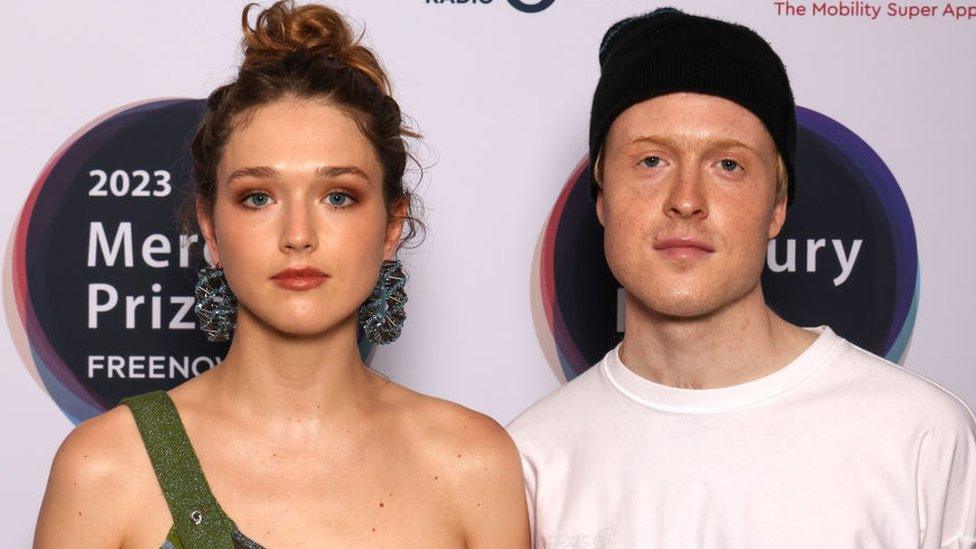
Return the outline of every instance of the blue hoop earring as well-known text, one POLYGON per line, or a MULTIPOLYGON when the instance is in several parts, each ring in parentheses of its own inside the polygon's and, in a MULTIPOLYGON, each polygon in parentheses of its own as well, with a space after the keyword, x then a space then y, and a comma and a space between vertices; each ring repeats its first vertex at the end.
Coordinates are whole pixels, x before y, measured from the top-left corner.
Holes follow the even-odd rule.
POLYGON ((198 272, 198 280, 195 286, 196 303, 194 310, 198 319, 198 326, 206 335, 208 340, 212 342, 222 342, 228 340, 236 326, 237 301, 227 284, 223 269, 206 263, 198 272))
POLYGON ((361 306, 359 312, 359 321, 365 333, 367 340, 374 344, 387 344, 396 340, 401 333, 406 317, 404 308, 408 299, 404 289, 407 278, 399 260, 384 260, 380 270, 379 279, 370 296, 361 306))

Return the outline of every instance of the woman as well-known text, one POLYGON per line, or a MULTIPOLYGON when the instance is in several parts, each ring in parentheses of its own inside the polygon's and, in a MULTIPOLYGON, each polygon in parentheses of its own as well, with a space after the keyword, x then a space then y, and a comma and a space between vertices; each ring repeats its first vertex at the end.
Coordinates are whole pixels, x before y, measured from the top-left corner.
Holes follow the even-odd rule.
POLYGON ((201 327, 214 339, 233 337, 222 365, 170 391, 140 396, 75 428, 56 454, 38 523, 34 547, 391 547, 528 547, 528 527, 518 454, 505 432, 493 420, 456 405, 416 394, 375 374, 362 364, 356 339, 360 321, 372 342, 395 339, 403 319, 402 271, 395 259, 404 222, 412 229, 411 198, 401 182, 406 160, 405 130, 385 75, 372 53, 357 42, 341 17, 330 8, 280 2, 260 13, 253 27, 248 22, 249 5, 243 15, 245 58, 236 81, 216 90, 192 148, 197 187, 195 212, 213 267, 203 268, 197 291, 201 327))

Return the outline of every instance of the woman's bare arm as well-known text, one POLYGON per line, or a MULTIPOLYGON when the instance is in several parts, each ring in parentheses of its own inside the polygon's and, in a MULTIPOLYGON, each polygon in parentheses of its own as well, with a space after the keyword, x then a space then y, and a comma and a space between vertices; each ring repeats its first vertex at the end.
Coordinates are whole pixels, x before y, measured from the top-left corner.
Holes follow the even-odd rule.
POLYGON ((76 548, 117 548, 122 545, 125 528, 130 515, 127 484, 127 476, 132 470, 119 446, 121 415, 129 412, 117 409, 77 426, 65 439, 55 455, 35 532, 34 549, 71 547, 76 548))
POLYGON ((521 464, 517 450, 511 439, 501 426, 489 418, 482 416, 480 420, 469 424, 468 436, 478 439, 476 443, 470 445, 473 454, 466 457, 456 496, 468 549, 526 549, 530 547, 529 524, 521 464))

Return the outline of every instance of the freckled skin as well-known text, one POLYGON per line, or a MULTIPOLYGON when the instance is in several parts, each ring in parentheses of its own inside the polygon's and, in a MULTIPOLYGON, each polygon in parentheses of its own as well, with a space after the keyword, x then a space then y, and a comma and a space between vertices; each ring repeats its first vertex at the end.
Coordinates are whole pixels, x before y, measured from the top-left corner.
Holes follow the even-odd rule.
POLYGON ((282 101, 259 109, 242 129, 231 134, 218 167, 218 197, 213 210, 212 237, 207 241, 214 259, 224 267, 227 280, 239 303, 238 315, 250 317, 290 334, 314 334, 339 324, 358 309, 373 288, 382 258, 392 258, 393 242, 388 242, 387 210, 382 199, 382 167, 369 141, 362 137, 354 121, 334 107, 308 108, 311 102, 282 101), (269 278, 286 268, 310 264, 330 275, 326 283, 312 291, 296 292, 282 291, 269 278), (267 165, 283 175, 275 179, 241 178, 225 184, 226 179, 235 169, 267 165), (329 180, 315 177, 315 169, 322 165, 359 167, 369 179, 348 175, 329 180), (240 203, 246 192, 267 192, 272 202, 260 208, 249 208, 240 203), (353 196, 339 209, 329 206, 329 192, 347 192, 353 196), (347 138, 359 134, 359 139, 347 138))
POLYGON ((769 133, 755 115, 733 102, 713 96, 678 93, 661 96, 630 107, 615 120, 607 137, 602 167, 603 191, 598 197, 597 212, 605 228, 605 253, 614 277, 644 306, 663 315, 681 317, 703 316, 758 290, 759 278, 764 266, 766 241, 778 233, 785 219, 785 201, 776 201, 776 148, 769 133), (702 239, 716 249, 706 260, 683 261, 666 258, 652 248, 656 238, 689 236, 702 239), (744 169, 725 171, 720 161, 733 158, 744 169), (738 141, 748 147, 713 146, 720 141, 738 141), (662 159, 655 168, 641 163, 650 156, 662 159), (668 142, 638 140, 648 136, 666 137, 668 142))
MULTIPOLYGON (((206 243, 240 302, 237 326, 229 353, 220 366, 170 391, 216 500, 244 533, 267 547, 323 547, 528 548, 530 535, 518 452, 504 430, 490 418, 448 402, 415 393, 367 370, 361 360, 356 339, 358 308, 374 286, 381 260, 392 257, 401 231, 382 200, 382 168, 368 140, 342 111, 322 101, 287 99, 258 108, 230 135, 220 162, 213 216, 199 215, 206 243), (309 291, 287 291, 270 278, 287 267, 312 266, 328 274, 326 282, 309 291), (322 166, 355 167, 359 173, 322 177, 322 166), (273 168, 274 176, 248 168, 273 168), (345 192, 353 201, 333 196, 345 192)), ((35 537, 35 549, 61 547, 68 538, 74 548, 160 547, 173 521, 128 408, 118 407, 75 428, 56 454, 35 537)))
POLYGON ((597 216, 605 228, 604 247, 609 267, 626 291, 625 336, 620 349, 621 360, 642 377, 673 387, 693 389, 727 387, 762 377, 789 363, 813 342, 816 335, 785 322, 765 305, 761 285, 767 241, 779 233, 786 218, 786 195, 778 184, 778 151, 763 123, 747 109, 724 98, 693 93, 672 93, 638 103, 625 110, 611 125, 598 165, 603 187, 596 197, 597 216))

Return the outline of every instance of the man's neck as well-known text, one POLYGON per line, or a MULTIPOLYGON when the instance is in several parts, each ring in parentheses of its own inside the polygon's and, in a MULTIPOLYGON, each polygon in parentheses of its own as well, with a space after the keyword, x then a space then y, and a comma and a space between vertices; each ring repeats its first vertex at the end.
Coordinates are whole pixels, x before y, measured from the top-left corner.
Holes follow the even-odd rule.
POLYGON ((622 362, 638 375, 660 384, 679 388, 704 389, 733 386, 766 376, 784 367, 805 350, 816 338, 815 334, 787 323, 768 308, 763 299, 761 288, 757 285, 754 290, 739 300, 709 314, 692 318, 668 316, 649 309, 631 295, 627 295, 626 332, 620 352, 622 362))

